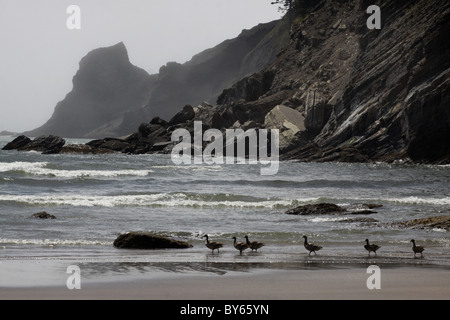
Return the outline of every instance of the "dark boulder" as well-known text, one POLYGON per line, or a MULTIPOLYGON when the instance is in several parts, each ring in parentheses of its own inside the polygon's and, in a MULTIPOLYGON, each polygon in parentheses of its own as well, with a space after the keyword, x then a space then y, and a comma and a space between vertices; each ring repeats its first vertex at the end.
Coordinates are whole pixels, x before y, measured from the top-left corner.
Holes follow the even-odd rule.
POLYGON ((158 117, 154 117, 150 122, 150 124, 153 124, 162 126, 166 126, 168 125, 167 121, 164 120, 157 116, 158 117))
POLYGON ((60 152, 66 142, 64 139, 53 135, 45 135, 37 138, 17 150, 24 151, 36 151, 41 152, 44 154, 56 154, 60 152))
POLYGON ((174 116, 169 122, 170 125, 176 125, 187 122, 195 118, 195 112, 192 106, 190 105, 186 105, 183 109, 174 116))
POLYGON ((154 144, 151 149, 152 152, 159 152, 163 151, 168 147, 174 144, 172 141, 169 141, 165 142, 159 142, 154 144))
POLYGON ((311 215, 330 214, 343 213, 347 213, 346 209, 334 204, 328 203, 319 203, 321 204, 316 204, 300 206, 296 208, 292 209, 289 210, 285 212, 286 214, 295 215, 311 215))
POLYGON ((375 211, 373 211, 369 208, 380 207, 382 205, 370 204, 359 204, 342 207, 335 204, 327 203, 320 203, 318 204, 305 205, 295 208, 291 209, 285 212, 286 214, 295 215, 319 215, 328 214, 357 215, 365 215, 378 213, 375 211))
POLYGON ((161 249, 172 248, 176 249, 187 248, 193 247, 189 243, 180 241, 146 232, 128 232, 130 233, 120 234, 113 244, 116 248, 131 249, 161 249))
POLYGON ((106 138, 104 139, 94 140, 87 143, 86 145, 92 148, 97 149, 104 149, 113 151, 117 152, 121 152, 129 147, 129 143, 126 141, 121 139, 111 138, 106 138))
POLYGON ((167 122, 163 122, 159 121, 155 118, 149 123, 142 123, 139 128, 137 133, 137 137, 138 141, 143 142, 151 143, 152 144, 156 142, 170 141, 171 133, 167 129, 167 122))
POLYGON ((27 145, 32 141, 31 139, 23 135, 21 135, 10 142, 3 147, 2 150, 14 150, 25 147, 27 145))
POLYGON ((56 216, 50 214, 44 211, 45 212, 42 212, 36 213, 31 216, 32 218, 45 219, 56 219, 56 216))

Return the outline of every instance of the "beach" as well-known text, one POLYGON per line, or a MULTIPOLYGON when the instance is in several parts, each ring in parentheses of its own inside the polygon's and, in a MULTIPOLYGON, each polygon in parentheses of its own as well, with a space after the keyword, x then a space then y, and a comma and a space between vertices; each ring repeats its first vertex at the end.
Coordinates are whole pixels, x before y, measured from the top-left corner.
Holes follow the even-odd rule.
POLYGON ((448 230, 441 228, 408 228, 398 222, 447 215, 450 202, 447 190, 450 173, 449 166, 390 164, 377 163, 363 164, 281 162, 278 174, 272 177, 260 176, 260 166, 203 165, 175 166, 168 155, 145 155, 133 157, 121 154, 99 155, 43 155, 31 152, 20 153, 3 151, 0 163, 0 299, 79 300, 83 299, 206 300, 400 299, 448 299, 450 288, 450 263, 448 230), (118 235, 133 231, 142 231, 187 242, 193 247, 185 249, 133 250, 116 248, 113 244, 118 235), (336 204, 349 210, 338 214, 291 215, 285 212, 300 206, 320 203, 336 204), (253 241, 265 242, 265 246, 256 252, 245 251, 241 256, 233 246, 233 237, 244 242, 246 234, 253 241), (379 265, 381 272, 381 289, 367 289, 368 266, 379 265), (303 244, 305 234, 310 241, 324 248, 310 257, 303 244), (210 239, 224 244, 219 253, 213 253, 204 245, 206 233, 210 239), (413 257, 411 238, 425 248, 424 257, 413 257), (364 249, 365 239, 382 247, 374 257, 364 249), (67 281, 76 275, 79 267, 80 289, 69 290, 67 281), (56 219, 36 219, 33 214, 45 211, 56 219), (375 204, 374 210, 360 210, 363 204, 375 204))
MULTIPOLYGON (((179 300, 210 300, 236 300, 240 301, 251 300, 411 300, 448 300, 450 296, 450 271, 449 267, 425 266, 379 266, 379 288, 369 288, 370 284, 376 283, 368 279, 374 275, 365 265, 321 266, 294 266, 296 265, 270 267, 241 265, 237 264, 225 271, 223 266, 217 266, 215 270, 206 268, 202 270, 186 267, 186 271, 160 271, 146 273, 146 268, 128 268, 124 273, 111 275, 100 280, 91 278, 86 281, 82 277, 79 289, 69 289, 65 279, 69 279, 71 274, 66 275, 48 285, 40 284, 32 287, 24 283, 20 286, 0 287, 0 299, 5 300, 179 300)), ((28 270, 28 274, 39 274, 40 270, 28 270)), ((26 268, 36 268, 31 263, 26 268)))

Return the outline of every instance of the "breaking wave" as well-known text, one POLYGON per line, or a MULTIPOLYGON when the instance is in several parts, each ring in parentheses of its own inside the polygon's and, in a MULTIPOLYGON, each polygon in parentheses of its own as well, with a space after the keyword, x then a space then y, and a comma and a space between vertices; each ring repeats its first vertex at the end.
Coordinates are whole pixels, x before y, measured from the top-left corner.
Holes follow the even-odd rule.
POLYGON ((0 172, 15 172, 38 176, 43 176, 61 178, 67 178, 71 179, 78 178, 112 178, 120 176, 147 176, 154 170, 134 170, 130 169, 120 170, 65 170, 48 168, 48 162, 13 162, 11 163, 0 163, 0 172))
POLYGON ((406 204, 421 204, 442 205, 450 205, 450 197, 440 198, 424 198, 413 196, 409 196, 411 197, 397 198, 389 198, 384 200, 386 201, 395 203, 406 204))
POLYGON ((84 246, 111 245, 111 243, 109 242, 97 240, 73 239, 75 240, 65 239, 8 239, 0 238, 0 244, 5 245, 29 245, 52 246, 84 246))
MULTIPOLYGON (((0 202, 11 202, 20 204, 45 206, 104 207, 177 207, 210 208, 218 207, 223 208, 241 208, 282 209, 291 208, 306 204, 328 201, 333 202, 339 202, 338 199, 310 198, 289 199, 275 198, 264 198, 252 196, 231 194, 200 194, 179 192, 177 193, 126 194, 120 195, 82 195, 78 194, 56 195, 0 195, 0 202)), ((407 204, 450 205, 450 197, 442 198, 431 198, 405 197, 403 198, 379 199, 346 199, 351 202, 370 201, 407 204)), ((345 206, 346 204, 338 203, 345 206)))
POLYGON ((170 194, 164 193, 158 193, 156 194, 130 195, 96 196, 88 195, 0 195, 0 202, 11 202, 20 203, 28 205, 51 206, 79 206, 94 207, 98 206, 105 207, 143 206, 156 207, 192 207, 196 208, 209 207, 259 208, 273 209, 278 208, 286 208, 298 205, 298 202, 294 200, 274 199, 259 198, 246 196, 223 194, 217 194, 213 195, 209 194, 197 194, 175 193, 170 194))

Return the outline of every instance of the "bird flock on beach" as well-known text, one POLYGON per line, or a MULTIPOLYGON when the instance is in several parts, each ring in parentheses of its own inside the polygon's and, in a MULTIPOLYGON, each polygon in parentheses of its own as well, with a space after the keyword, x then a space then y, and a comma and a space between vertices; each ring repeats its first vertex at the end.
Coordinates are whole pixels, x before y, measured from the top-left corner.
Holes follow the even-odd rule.
MULTIPOLYGON (((263 242, 254 241, 250 241, 248 236, 245 235, 246 242, 238 242, 236 237, 232 237, 233 243, 234 248, 240 252, 241 256, 244 250, 250 249, 256 252, 265 245, 263 242)), ((223 247, 225 244, 215 241, 210 241, 209 236, 206 234, 202 236, 206 239, 206 247, 210 249, 213 254, 215 249, 219 253, 219 249, 223 247)), ((305 235, 301 238, 304 238, 304 246, 307 251, 309 251, 309 256, 312 253, 317 254, 316 252, 324 248, 319 245, 312 243, 308 242, 307 237, 305 235)), ((368 252, 370 257, 372 251, 376 255, 377 250, 381 249, 381 246, 369 242, 369 239, 366 239, 364 247, 368 252)), ((413 238, 411 241, 413 245, 412 250, 414 253, 414 257, 416 257, 416 254, 420 253, 421 257, 423 257, 423 251, 425 250, 423 246, 418 246, 413 238)))

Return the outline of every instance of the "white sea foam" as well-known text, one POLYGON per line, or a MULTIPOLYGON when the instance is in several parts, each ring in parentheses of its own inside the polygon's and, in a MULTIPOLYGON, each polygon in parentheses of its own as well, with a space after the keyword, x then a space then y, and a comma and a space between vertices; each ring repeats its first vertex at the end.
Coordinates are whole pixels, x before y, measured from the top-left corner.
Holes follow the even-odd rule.
POLYGON ((319 223, 322 222, 333 222, 346 220, 341 217, 337 218, 323 217, 316 217, 308 220, 311 222, 319 223))
POLYGON ((97 196, 83 195, 0 195, 0 202, 14 202, 23 203, 31 205, 50 206, 79 206, 94 207, 98 206, 105 207, 137 206, 174 207, 223 207, 246 208, 266 208, 270 209, 278 207, 288 207, 293 206, 294 201, 290 200, 275 199, 277 200, 255 199, 253 201, 233 200, 224 200, 204 199, 180 193, 172 194, 160 193, 162 194, 133 195, 97 196))
POLYGON ((159 165, 154 165, 156 166, 152 166, 152 168, 157 169, 178 170, 185 170, 214 171, 222 171, 223 167, 219 165, 163 165, 165 166, 159 165))
POLYGON ((446 229, 440 228, 433 228, 432 231, 437 232, 445 233, 448 231, 446 229))
POLYGON ((37 176, 46 176, 60 178, 67 178, 71 179, 76 178, 112 178, 120 176, 146 176, 153 172, 152 170, 134 170, 130 169, 120 170, 64 170, 47 168, 48 164, 47 162, 15 162, 11 163, 0 163, 0 172, 18 171, 37 176))
POLYGON ((111 245, 111 243, 109 242, 97 240, 73 239, 10 239, 0 238, 0 244, 21 245, 29 245, 52 246, 80 246, 101 245, 111 245))
POLYGON ((49 164, 46 162, 18 162, 4 163, 0 162, 0 172, 19 171, 24 171, 24 172, 37 170, 45 167, 49 164))
POLYGON ((389 198, 384 200, 386 201, 395 203, 406 204, 421 204, 442 205, 450 205, 450 197, 440 198, 424 198, 413 196, 409 197, 399 198, 389 198))
POLYGON ((111 178, 121 176, 146 176, 153 172, 152 170, 58 170, 42 168, 33 172, 28 172, 33 174, 38 175, 50 176, 60 178, 87 178, 89 177, 93 178, 98 177, 111 178))

